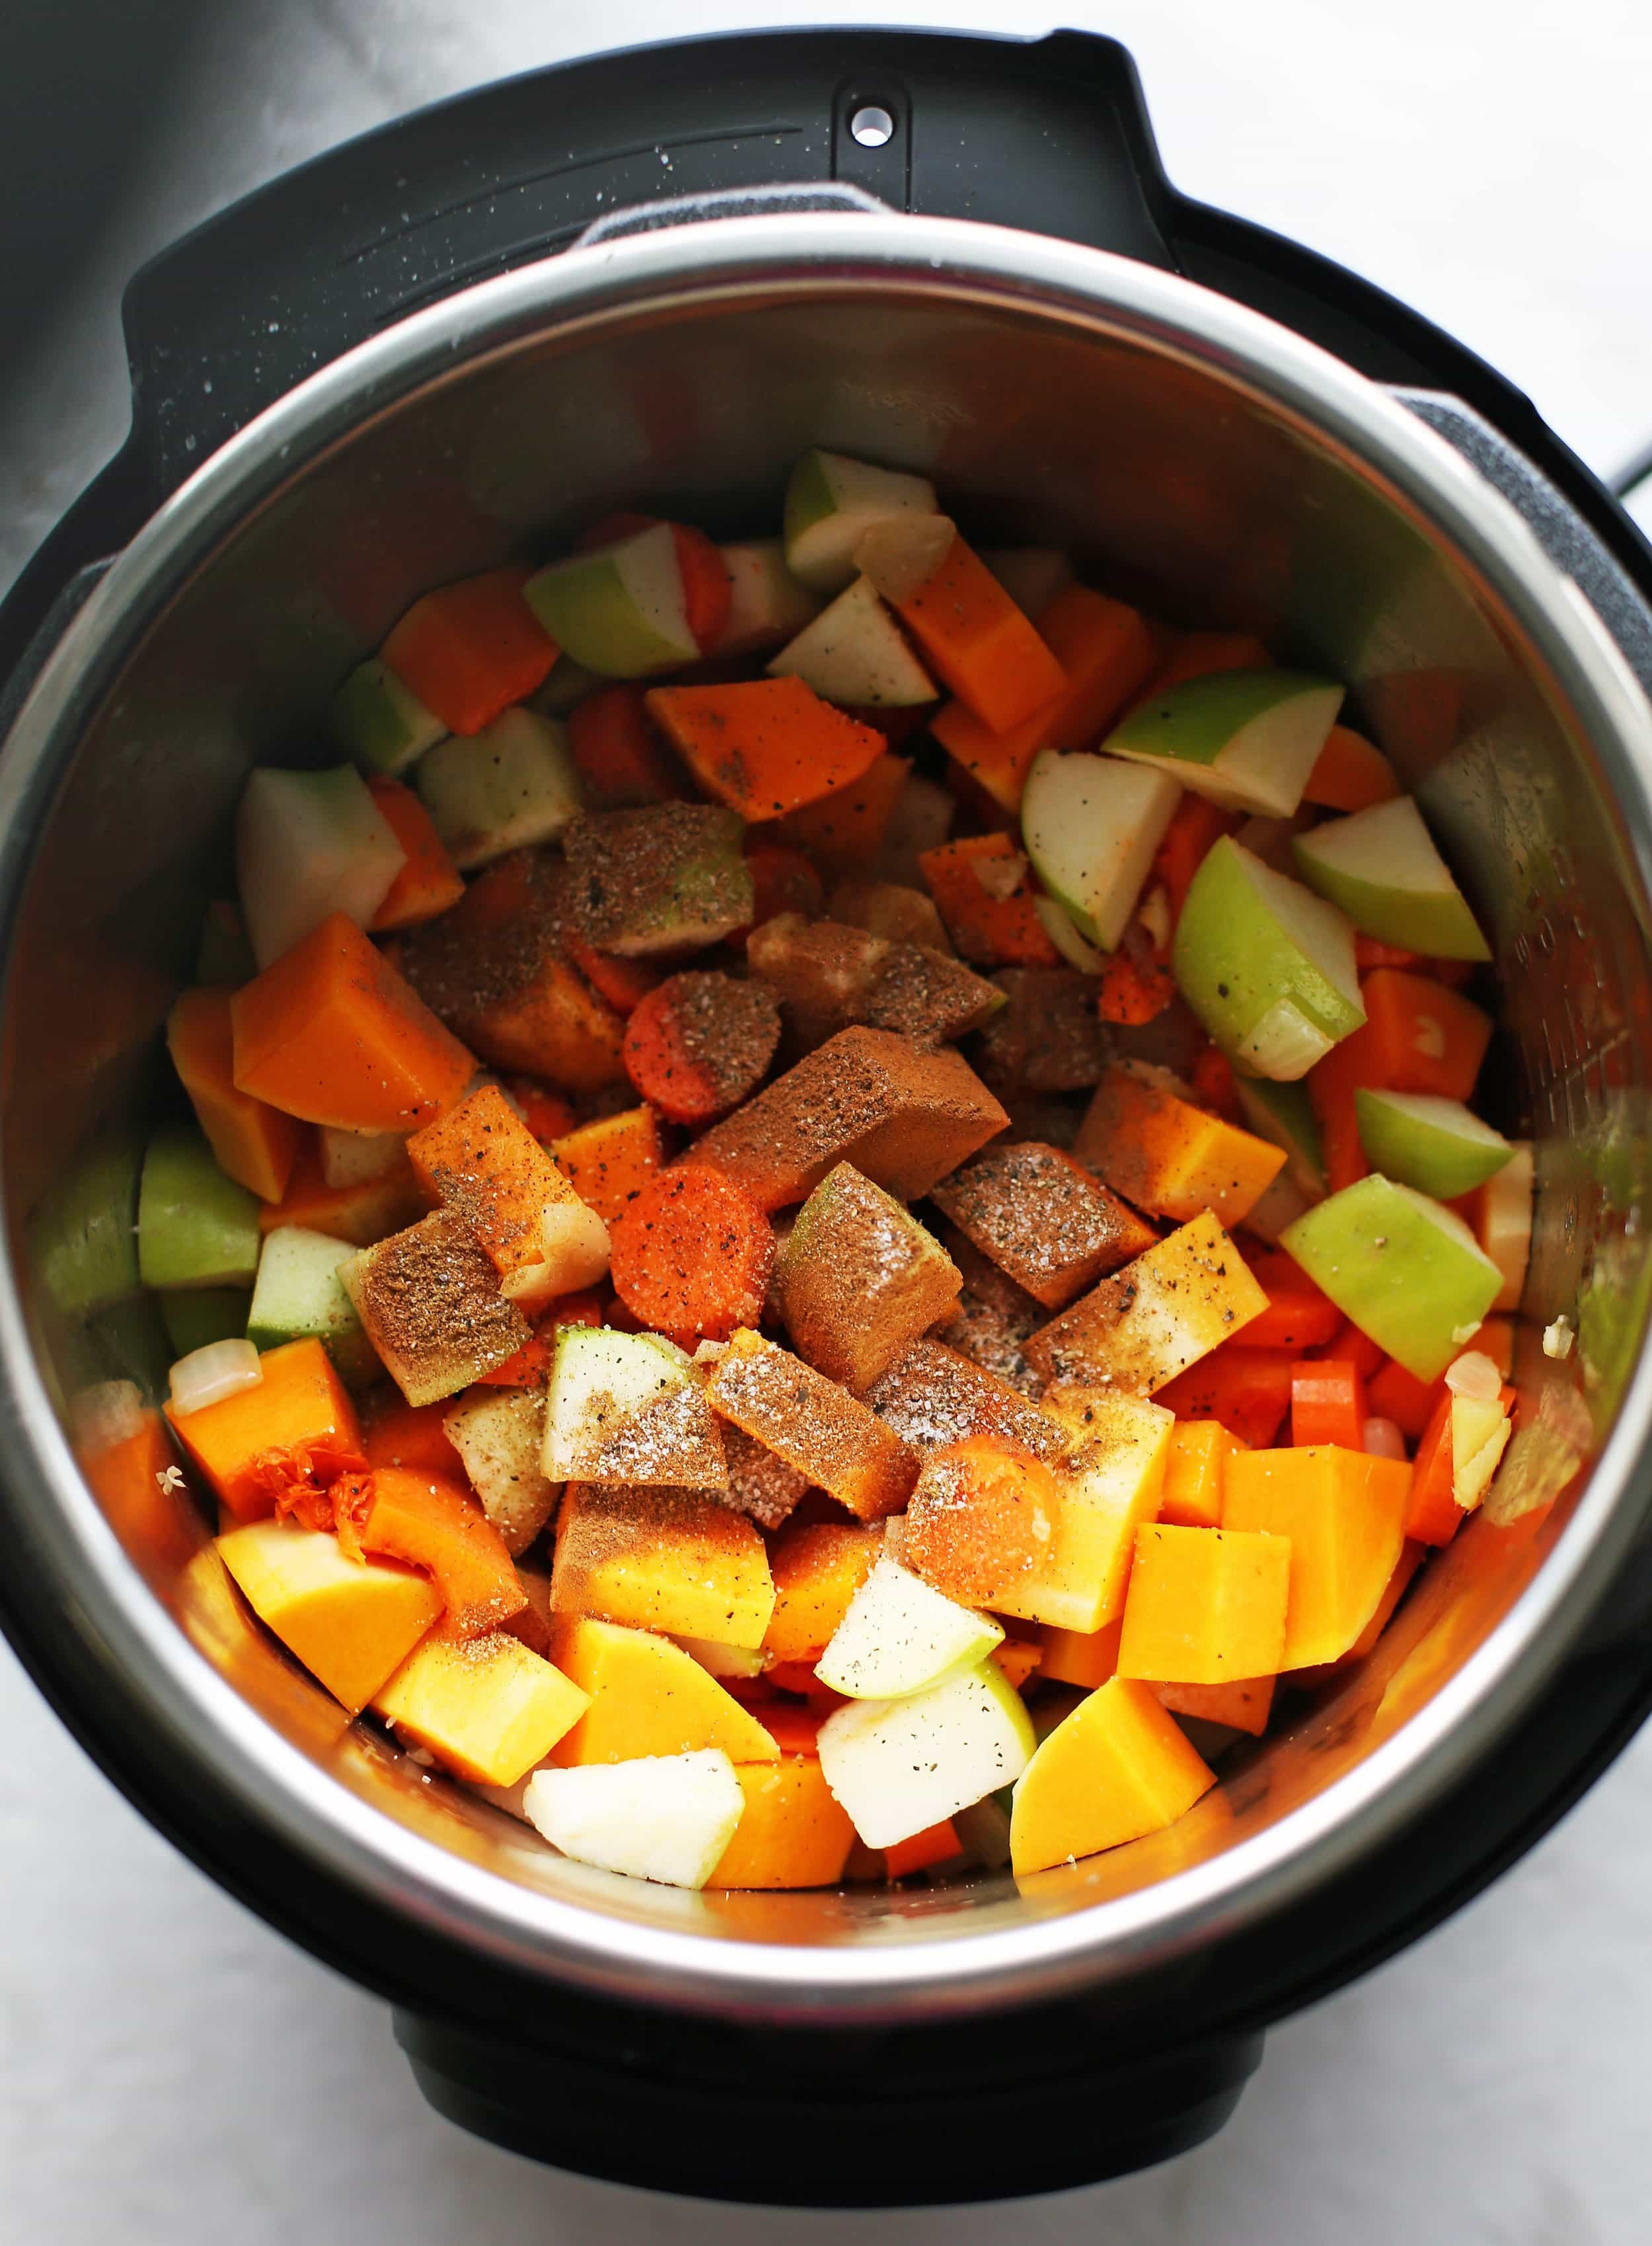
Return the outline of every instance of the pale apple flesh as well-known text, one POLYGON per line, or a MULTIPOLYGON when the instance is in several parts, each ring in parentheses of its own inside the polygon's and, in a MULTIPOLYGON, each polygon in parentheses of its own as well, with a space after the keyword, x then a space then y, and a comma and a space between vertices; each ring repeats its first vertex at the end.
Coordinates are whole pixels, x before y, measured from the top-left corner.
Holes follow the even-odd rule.
POLYGON ((1402 796, 1347 817, 1328 821, 1295 838, 1293 847, 1298 871, 1311 888, 1341 909, 1360 931, 1382 941, 1439 957, 1486 963, 1492 956, 1471 909, 1436 847, 1414 800, 1402 796))
POLYGON ((564 653, 601 677, 636 678, 695 662, 701 652, 688 626, 686 602, 674 532, 662 521, 606 548, 572 556, 537 572, 524 586, 524 598, 543 628, 564 653))
POLYGON ((613 1872, 693 1889, 704 1887, 726 1849, 744 1811, 744 1798, 730 1757, 719 1748, 613 1763, 537 1770, 522 1793, 522 1812, 547 1841, 573 1860, 613 1872))
POLYGON ((817 1743, 822 1774, 865 1845, 887 1848, 1016 1782, 1036 1746, 1033 1727, 1020 1697, 990 1658, 926 1691, 897 1699, 852 1701, 835 1710, 820 1726, 817 1743))
POLYGON ((1105 756, 1044 750, 1035 759, 1028 776, 1021 807, 1023 838, 1028 854, 1044 886, 1069 914, 1081 937, 1107 951, 1118 945, 1133 912, 1157 849, 1181 798, 1181 786, 1173 777, 1105 756))
POLYGON ((937 691, 868 578, 859 576, 767 664, 770 676, 799 676, 823 698, 850 706, 911 707, 937 699, 937 691))
POLYGON ((1187 680, 1138 704, 1100 745, 1108 753, 1151 764, 1170 772, 1190 789, 1225 808, 1283 819, 1292 817, 1343 703, 1344 689, 1335 682, 1297 671, 1268 670, 1221 672, 1187 680))
POLYGON ((855 1594, 815 1669, 819 1682, 853 1699, 895 1699, 929 1689, 961 1670, 979 1664, 1005 1636, 1000 1624, 936 1591, 890 1555, 884 1555, 855 1594))
POLYGON ((792 473, 785 500, 785 541, 786 563, 793 575, 815 592, 830 595, 843 589, 856 575, 855 550, 867 531, 891 517, 904 514, 933 515, 939 510, 934 485, 922 476, 888 469, 815 447, 802 456, 792 473))

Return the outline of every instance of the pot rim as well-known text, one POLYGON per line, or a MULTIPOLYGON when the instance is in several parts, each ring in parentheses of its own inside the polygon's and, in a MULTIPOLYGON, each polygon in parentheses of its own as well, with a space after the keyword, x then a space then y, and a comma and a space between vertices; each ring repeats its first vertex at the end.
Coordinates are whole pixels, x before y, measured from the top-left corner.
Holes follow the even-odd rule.
MULTIPOLYGON (((146 1719, 249 1820, 417 1935, 427 1929, 526 1974, 620 1998, 740 2018, 833 2022, 959 2015, 1122 1981, 1269 1916, 1343 1869, 1432 1803, 1510 1728, 1552 1677, 1628 1549, 1648 1507, 1633 1472, 1652 1434, 1652 1358, 1642 1353, 1575 1511, 1531 1582, 1460 1669, 1391 1737, 1320 1794, 1203 1863, 1138 1891, 1018 1925, 854 1946, 785 1944, 656 1927, 519 1886, 411 1832, 330 1778, 258 1715, 190 1644, 121 1550, 81 1478, 41 1380, 9 1241, 0 1245, 0 1355, 13 1438, 3 1471, 28 1536, 146 1719)), ((364 421, 489 356, 634 316, 738 301, 898 291, 1034 316, 1077 333, 1133 341, 1216 373, 1355 462, 1491 586, 1539 656, 1604 772, 1645 897, 1652 892, 1652 713, 1604 627, 1517 514, 1447 444, 1374 384, 1283 327, 1178 276, 1105 253, 976 221, 812 213, 705 221, 574 248, 447 297, 349 352, 272 405, 203 464, 118 556, 44 664, 0 757, 0 940, 9 949, 37 838, 79 734, 111 677, 179 585, 249 513, 364 421)))

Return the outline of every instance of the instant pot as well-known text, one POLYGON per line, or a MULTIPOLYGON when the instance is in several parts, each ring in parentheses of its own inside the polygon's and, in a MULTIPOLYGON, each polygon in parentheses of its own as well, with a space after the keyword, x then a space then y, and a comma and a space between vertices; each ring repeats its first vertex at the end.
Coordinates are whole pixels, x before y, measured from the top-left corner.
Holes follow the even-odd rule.
POLYGON ((142 270, 125 298, 134 411, 128 442, 47 540, 0 613, 0 943, 5 1263, 0 1272, 0 1619, 44 1694, 107 1773, 194 1861, 289 1936, 393 2003, 398 2037, 432 2106, 492 2141, 561 2166, 684 2193, 802 2204, 943 2202, 1056 2189, 1146 2164, 1201 2141, 1233 2112, 1271 2022, 1365 1971, 1474 1894, 1560 1816, 1631 1735, 1652 1699, 1647 1097, 1652 1080, 1652 555, 1624 513, 1512 386, 1417 316, 1310 252, 1176 194, 1160 171, 1130 59, 1107 40, 823 31, 692 41, 534 73, 410 118, 259 191, 142 270), (1495 946, 1505 1006, 1493 1062, 1501 1119, 1537 1142, 1537 1221, 1520 1344, 1519 1508, 1477 1517, 1430 1568, 1371 1657, 1224 1766, 1225 1787, 1167 1833, 1035 1877, 798 1894, 684 1894, 582 1868, 342 1714, 179 1555, 175 1516, 93 1500, 65 1433, 78 1385, 165 1367, 140 1304, 75 1320, 41 1283, 39 1210, 70 1211, 83 1243, 133 1222, 119 1152, 163 1093, 159 1029, 226 871, 232 807, 254 760, 326 760, 316 720, 330 689, 430 584, 557 543, 609 507, 643 502, 731 534, 771 525, 789 463, 813 442, 929 473, 982 537, 1064 543, 1108 586, 1175 623, 1247 629, 1349 681, 1353 707, 1417 791, 1495 946))

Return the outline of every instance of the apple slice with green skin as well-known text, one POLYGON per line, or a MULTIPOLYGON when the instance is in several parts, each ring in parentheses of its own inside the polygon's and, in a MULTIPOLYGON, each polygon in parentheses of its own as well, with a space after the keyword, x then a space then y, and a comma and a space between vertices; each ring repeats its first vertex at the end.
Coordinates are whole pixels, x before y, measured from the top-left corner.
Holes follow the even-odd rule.
POLYGON ((1179 989, 1212 1037, 1238 1069, 1254 1076, 1285 1081, 1299 1080, 1335 1044, 1363 1023, 1351 925, 1339 910, 1291 878, 1275 872, 1227 836, 1210 849, 1190 885, 1173 942, 1172 966, 1179 989))
POLYGON ((720 636, 704 651, 709 657, 751 651, 783 643, 802 630, 819 610, 819 597, 792 574, 786 566, 784 544, 778 539, 738 542, 722 546, 717 549, 730 579, 731 600, 729 614, 720 636))
POLYGON ((264 1235, 254 1290, 243 1330, 246 1336, 261 1352, 303 1337, 320 1338, 340 1376, 350 1386, 364 1386, 382 1374, 383 1367, 338 1276, 339 1268, 357 1252, 352 1244, 304 1228, 284 1226, 274 1228, 264 1235))
POLYGON ((1019 1696, 991 1658, 924 1691, 897 1699, 853 1701, 834 1711, 820 1727, 817 1744, 822 1775, 867 1847, 889 1848, 1016 1781, 1036 1746, 1033 1727, 1019 1696))
POLYGON ((662 521, 606 548, 575 555, 537 572, 524 586, 524 596, 534 615, 562 651, 592 671, 608 677, 638 677, 697 662, 701 653, 690 629, 674 530, 662 521))
POLYGON ((817 447, 803 454, 792 473, 785 496, 784 521, 786 564, 794 576, 817 592, 833 595, 849 584, 857 573, 855 548, 867 530, 895 515, 937 514, 938 505, 934 485, 922 476, 884 468, 817 447))
POLYGON ((337 910, 366 928, 405 862, 405 853, 353 765, 316 772, 255 769, 243 789, 237 813, 236 861, 242 918, 259 968, 267 967, 337 910))
POLYGON ((1045 750, 1036 756, 1028 775, 1021 808, 1023 845, 1043 885, 1070 915, 1082 938, 1109 951, 1116 946, 1127 926, 1153 858, 1183 792, 1177 779, 1104 755, 1045 750))
POLYGON ((1326 1174, 1320 1127, 1307 1088, 1301 1083, 1235 1076, 1234 1087, 1246 1122, 1254 1132, 1285 1149, 1287 1159, 1285 1175, 1307 1203, 1323 1198, 1326 1174))
POLYGON ((719 1748, 674 1755, 535 1771, 522 1793, 522 1813, 548 1842, 571 1859, 599 1868, 690 1889, 704 1888, 731 1840, 744 1809, 744 1796, 731 1759, 719 1748))
POLYGON ((1346 817, 1328 821, 1293 838, 1293 850, 1302 877, 1318 893, 1340 907, 1360 931, 1384 942, 1440 957, 1482 963, 1493 956, 1465 898, 1437 849, 1413 798, 1402 796, 1346 817))
POLYGON ((582 808, 579 774, 561 724, 520 704, 506 710, 474 737, 445 739, 425 755, 413 773, 414 786, 456 868, 472 871, 514 849, 557 840, 582 808))
POLYGON ((1016 607, 1033 623, 1072 582, 1075 575, 1070 556, 1061 549, 1042 547, 979 548, 979 558, 1008 594, 1016 607))
POLYGON ((337 691, 329 708, 328 727, 339 748, 357 765, 378 773, 398 774, 446 734, 446 727, 384 663, 374 657, 360 664, 337 691))
POLYGON ((1309 674, 1281 670, 1220 672, 1191 679, 1137 705, 1099 745, 1109 753, 1151 764, 1171 772, 1193 791, 1225 808, 1281 818, 1292 817, 1340 709, 1345 691, 1340 684, 1309 674))
POLYGON ((1054 897, 1038 893, 1033 899, 1034 907, 1042 926, 1064 962, 1084 973, 1100 974, 1105 967, 1108 955, 1089 942, 1079 931, 1069 910, 1054 897))
POLYGON ((143 1285, 158 1290, 250 1284, 257 1270, 262 1244, 256 1197, 220 1169, 202 1132, 192 1126, 171 1126, 154 1133, 145 1153, 137 1204, 138 1263, 143 1285))
POLYGON ((1434 1200, 1380 1174, 1372 1174, 1325 1200, 1284 1230, 1280 1242, 1350 1321, 1420 1381, 1438 1378, 1489 1312, 1501 1286, 1501 1275, 1459 1217, 1434 1200))
POLYGON ((989 1618, 945 1596, 886 1554, 859 1589, 815 1668, 819 1682, 852 1698, 889 1700, 928 1690, 960 1671, 978 1664, 1005 1636, 1002 1627, 989 1618))
POLYGON ((823 698, 841 705, 911 707, 937 699, 937 691, 869 579, 860 575, 766 664, 770 676, 799 676, 823 698))
POLYGON ((1458 1199, 1493 1176, 1513 1159, 1513 1147, 1462 1103, 1440 1097, 1358 1088, 1355 1095, 1360 1140, 1374 1168, 1441 1201, 1458 1199))

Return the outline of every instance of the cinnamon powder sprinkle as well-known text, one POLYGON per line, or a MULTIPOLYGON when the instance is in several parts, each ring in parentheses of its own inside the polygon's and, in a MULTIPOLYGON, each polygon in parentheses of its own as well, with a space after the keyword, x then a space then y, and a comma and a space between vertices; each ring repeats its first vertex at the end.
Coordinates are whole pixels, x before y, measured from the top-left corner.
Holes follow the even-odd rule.
POLYGON ((356 1267, 351 1293, 369 1337, 409 1398, 450 1393, 508 1359, 530 1338, 531 1330, 521 1312, 500 1294, 497 1269, 460 1214, 444 1207, 362 1254, 356 1267))

